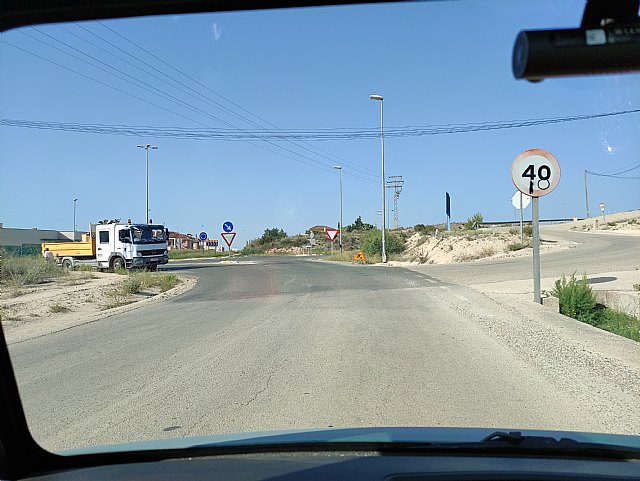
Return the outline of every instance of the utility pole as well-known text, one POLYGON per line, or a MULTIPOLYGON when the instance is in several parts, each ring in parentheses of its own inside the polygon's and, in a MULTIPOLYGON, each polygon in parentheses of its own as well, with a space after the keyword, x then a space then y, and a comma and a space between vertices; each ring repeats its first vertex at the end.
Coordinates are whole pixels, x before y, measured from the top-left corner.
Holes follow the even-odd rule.
POLYGON ((383 117, 383 96, 379 95, 370 95, 370 100, 380 101, 380 131, 382 158, 381 178, 382 196, 382 209, 381 252, 381 257, 382 263, 386 263, 387 261, 385 242, 385 232, 386 228, 385 211, 386 207, 385 194, 385 173, 384 150, 384 140, 383 117))
POLYGON ((398 229, 399 225, 398 218, 398 202, 399 196, 402 191, 402 189, 404 182, 402 176, 388 176, 387 187, 394 189, 394 229, 398 229))
POLYGON ((137 147, 145 149, 146 153, 146 204, 145 223, 149 224, 149 149, 158 149, 157 145, 156 147, 149 144, 144 145, 137 145, 137 147))
POLYGON ((590 217, 589 212, 588 192, 587 185, 587 172, 588 172, 585 168, 584 173, 584 179, 585 193, 586 213, 586 217, 588 218, 590 217))
POLYGON ((73 240, 75 243, 76 239, 76 229, 77 231, 76 222, 76 204, 78 200, 77 198, 74 198, 73 203, 73 240))
MULTIPOLYGON (((342 216, 343 210, 342 184, 342 166, 334 166, 334 170, 335 169, 339 170, 340 174, 340 214, 339 237, 339 241, 340 253, 344 252, 343 251, 342 234, 342 227, 343 220, 342 216)), ((333 248, 333 241, 332 243, 332 250, 333 248)))

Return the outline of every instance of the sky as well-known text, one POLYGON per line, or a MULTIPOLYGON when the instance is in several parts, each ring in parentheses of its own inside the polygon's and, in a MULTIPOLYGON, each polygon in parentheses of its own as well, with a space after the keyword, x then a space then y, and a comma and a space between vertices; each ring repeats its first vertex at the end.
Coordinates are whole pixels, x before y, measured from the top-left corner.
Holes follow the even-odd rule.
MULTIPOLYGON (((551 79, 536 83, 513 79, 511 68, 512 45, 520 29, 569 28, 579 26, 584 2, 548 1, 446 2, 354 6, 152 17, 52 25, 8 31, 0 35, 0 108, 2 119, 195 129, 269 130, 380 129, 380 103, 369 99, 370 94, 384 95, 384 128, 492 122, 599 114, 640 108, 640 74, 551 79)), ((7 227, 73 230, 73 199, 78 199, 76 217, 79 231, 102 219, 122 218, 142 222, 145 216, 145 153, 136 144, 156 144, 149 161, 149 204, 152 221, 185 233, 205 232, 217 239, 224 221, 234 222, 237 248, 274 226, 294 235, 316 224, 338 225, 340 209, 338 164, 343 166, 343 217, 345 226, 359 217, 378 226, 381 207, 381 147, 379 137, 348 140, 200 140, 72 132, 2 125, 0 129, 0 221, 7 227)), ((563 123, 479 132, 385 138, 385 174, 403 176, 405 183, 399 198, 398 214, 400 226, 445 222, 445 191, 452 196, 452 221, 462 221, 479 211, 486 220, 514 220, 511 198, 515 191, 510 172, 513 159, 525 149, 545 148, 557 158, 563 171, 558 188, 540 200, 541 218, 585 216, 584 169, 600 174, 640 165, 640 113, 563 123)), ((587 176, 591 214, 597 213, 601 201, 609 212, 640 208, 640 180, 587 176)), ((640 177, 640 168, 624 175, 640 177)))

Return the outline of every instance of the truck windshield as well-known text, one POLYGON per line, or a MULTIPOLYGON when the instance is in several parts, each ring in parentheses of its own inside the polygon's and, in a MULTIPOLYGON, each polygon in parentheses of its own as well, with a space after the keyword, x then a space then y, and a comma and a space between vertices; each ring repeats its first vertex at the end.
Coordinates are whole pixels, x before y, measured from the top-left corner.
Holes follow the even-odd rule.
POLYGON ((132 226, 131 228, 133 243, 148 243, 165 242, 165 234, 163 226, 150 226, 132 226))

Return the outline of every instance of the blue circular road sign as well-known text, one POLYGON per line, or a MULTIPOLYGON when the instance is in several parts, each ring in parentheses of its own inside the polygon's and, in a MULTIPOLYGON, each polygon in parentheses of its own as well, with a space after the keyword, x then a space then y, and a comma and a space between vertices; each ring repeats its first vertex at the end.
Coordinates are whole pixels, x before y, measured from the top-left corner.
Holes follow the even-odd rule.
POLYGON ((206 232, 202 232, 199 234, 199 238, 201 241, 205 241, 208 237, 206 232))
POLYGON ((227 222, 224 222, 222 227, 223 227, 224 232, 232 232, 233 230, 233 223, 229 221, 225 221, 227 222))

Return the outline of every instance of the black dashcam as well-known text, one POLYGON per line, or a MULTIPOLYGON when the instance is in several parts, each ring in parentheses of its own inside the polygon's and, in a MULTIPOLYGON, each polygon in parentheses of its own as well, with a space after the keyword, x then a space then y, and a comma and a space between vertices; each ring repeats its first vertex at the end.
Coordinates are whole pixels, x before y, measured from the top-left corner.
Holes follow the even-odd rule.
POLYGON ((520 31, 515 41, 512 58, 512 67, 515 78, 539 81, 545 78, 598 74, 608 74, 640 71, 640 20, 638 16, 638 0, 631 1, 607 2, 593 0, 587 3, 581 27, 572 29, 520 31))

